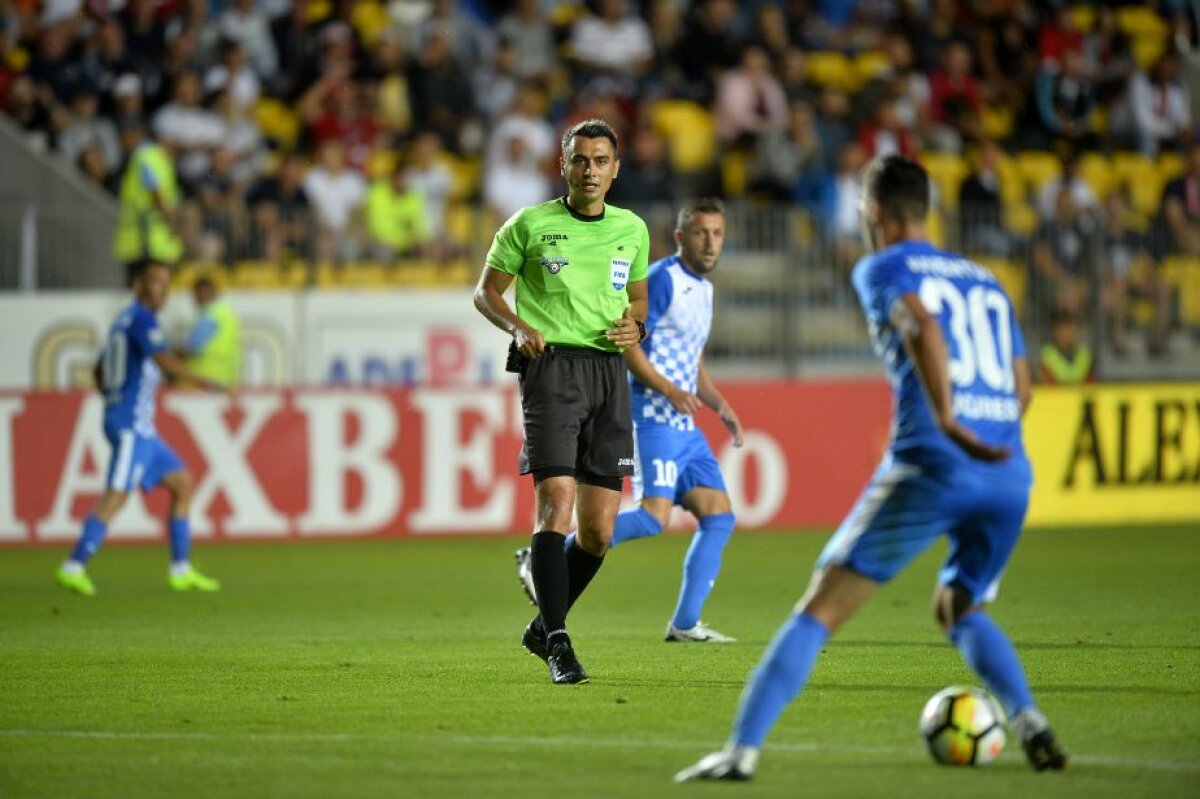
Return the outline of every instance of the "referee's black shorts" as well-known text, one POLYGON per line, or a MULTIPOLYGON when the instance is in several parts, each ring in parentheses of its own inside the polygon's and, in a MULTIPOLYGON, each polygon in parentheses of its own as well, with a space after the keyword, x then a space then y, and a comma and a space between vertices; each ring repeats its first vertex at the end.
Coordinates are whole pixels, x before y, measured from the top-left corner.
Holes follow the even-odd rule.
POLYGON ((577 348, 549 345, 541 357, 527 362, 519 380, 526 438, 520 457, 521 474, 532 473, 536 479, 564 475, 574 476, 582 482, 620 489, 621 477, 633 474, 634 461, 630 391, 626 364, 622 355, 590 348, 577 348))

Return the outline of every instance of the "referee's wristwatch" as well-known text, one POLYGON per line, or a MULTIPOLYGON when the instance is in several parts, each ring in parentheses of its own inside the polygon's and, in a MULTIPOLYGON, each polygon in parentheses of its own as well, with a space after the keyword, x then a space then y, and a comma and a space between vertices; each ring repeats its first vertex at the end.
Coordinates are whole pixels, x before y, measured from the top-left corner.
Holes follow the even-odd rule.
POLYGON ((639 335, 638 342, 639 343, 643 342, 647 336, 647 331, 645 323, 641 320, 635 319, 639 335))

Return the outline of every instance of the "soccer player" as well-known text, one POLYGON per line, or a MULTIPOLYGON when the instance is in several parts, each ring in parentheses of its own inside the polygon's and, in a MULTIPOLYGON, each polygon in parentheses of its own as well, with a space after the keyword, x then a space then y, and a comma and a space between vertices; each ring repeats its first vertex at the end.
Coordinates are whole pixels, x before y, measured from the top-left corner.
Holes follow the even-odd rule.
POLYGON ((525 429, 520 472, 532 474, 536 493, 536 531, 532 536, 530 565, 540 613, 526 628, 521 642, 528 651, 546 661, 554 684, 584 683, 589 677, 577 658, 565 626, 568 611, 599 570, 612 535, 624 476, 632 472, 634 464, 629 384, 621 351, 645 338, 646 290, 649 238, 645 223, 631 212, 605 204, 605 197, 619 170, 617 135, 606 122, 592 118, 567 129, 561 141, 561 172, 567 184, 567 196, 520 210, 497 232, 474 296, 476 309, 512 337, 508 368, 518 373, 525 429), (578 502, 578 535, 569 547, 563 542, 578 502), (515 313, 502 296, 518 276, 515 313))
POLYGON ((178 358, 168 352, 156 316, 165 303, 170 284, 170 269, 165 263, 144 260, 132 267, 134 301, 117 315, 94 371, 97 386, 105 397, 104 430, 112 449, 104 494, 84 523, 82 533, 70 555, 55 574, 59 586, 86 596, 93 596, 97 589, 84 568, 99 549, 111 521, 134 488, 148 491, 161 484, 171 495, 168 526, 171 554, 167 585, 175 591, 218 591, 220 583, 198 572, 189 562, 190 536, 188 513, 192 490, 192 478, 175 452, 157 434, 154 421, 157 388, 163 372, 213 390, 223 390, 221 386, 192 372, 178 358))
POLYGON ((696 779, 746 780, 753 775, 764 739, 787 704, 800 692, 825 641, 882 585, 945 532, 950 538, 949 555, 939 575, 933 603, 935 618, 967 663, 1001 701, 1034 769, 1064 769, 1067 758, 1034 700, 1014 647, 986 611, 1019 536, 1029 497, 1032 472, 1022 446, 1020 421, 1030 397, 1030 372, 1022 339, 1010 301, 995 277, 981 266, 928 244, 923 223, 929 209, 930 181, 920 165, 895 154, 875 159, 864 173, 860 215, 867 247, 883 249, 860 260, 852 277, 877 352, 883 360, 895 393, 893 436, 888 452, 853 509, 820 555, 812 582, 792 617, 781 627, 746 686, 728 745, 677 774, 676 781, 696 779))
MULTIPOLYGON (((704 404, 715 410, 733 435, 735 447, 742 445, 742 427, 738 416, 713 383, 704 366, 703 350, 712 326, 713 286, 705 277, 718 265, 725 237, 724 204, 711 197, 687 205, 679 212, 675 234, 677 253, 651 265, 648 280, 647 338, 641 345, 628 348, 623 354, 630 370, 637 460, 633 486, 639 505, 618 515, 610 547, 627 540, 657 535, 667 526, 674 504, 693 512, 699 523, 684 562, 682 584, 675 612, 666 629, 665 641, 726 643, 735 640, 705 625, 699 617, 721 567, 723 550, 734 530, 735 519, 720 468, 705 436, 696 427, 694 415, 704 404)), ((518 575, 529 597, 536 602, 536 591, 529 566, 529 548, 517 551, 518 575)))

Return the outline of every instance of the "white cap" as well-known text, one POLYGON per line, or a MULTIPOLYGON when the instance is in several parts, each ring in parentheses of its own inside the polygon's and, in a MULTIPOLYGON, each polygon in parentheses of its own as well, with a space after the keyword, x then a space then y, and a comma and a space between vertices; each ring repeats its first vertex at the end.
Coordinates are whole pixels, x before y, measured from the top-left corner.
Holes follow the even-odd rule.
POLYGON ((120 76, 115 82, 113 86, 113 96, 117 98, 134 95, 140 95, 142 90, 142 82, 139 76, 131 73, 127 73, 120 76))

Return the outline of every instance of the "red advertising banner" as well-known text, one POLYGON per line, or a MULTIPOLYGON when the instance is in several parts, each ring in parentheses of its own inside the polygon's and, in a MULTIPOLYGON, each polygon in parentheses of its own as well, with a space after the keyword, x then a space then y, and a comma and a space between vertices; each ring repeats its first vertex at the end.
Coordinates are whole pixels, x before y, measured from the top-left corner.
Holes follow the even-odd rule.
MULTIPOLYGON (((158 430, 192 470, 196 485, 191 516, 195 537, 215 540, 520 532, 531 528, 533 507, 530 483, 515 472, 521 437, 521 414, 515 391, 505 388, 431 388, 400 391, 357 389, 300 389, 241 393, 233 400, 212 394, 167 392, 159 403, 158 430)), ((886 445, 889 395, 883 382, 738 383, 723 389, 747 426, 746 446, 735 450, 715 414, 703 410, 699 420, 720 458, 741 526, 775 528, 835 525, 849 508, 886 445)), ((0 544, 73 541, 83 518, 103 489, 110 449, 102 431, 103 406, 98 394, 75 392, 0 392, 0 544)), ((163 536, 166 496, 159 491, 133 496, 111 526, 110 540, 157 540, 163 536)))

